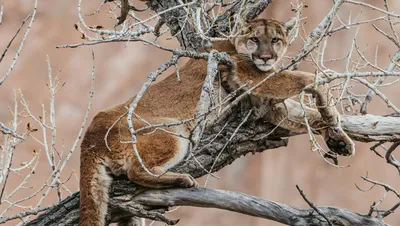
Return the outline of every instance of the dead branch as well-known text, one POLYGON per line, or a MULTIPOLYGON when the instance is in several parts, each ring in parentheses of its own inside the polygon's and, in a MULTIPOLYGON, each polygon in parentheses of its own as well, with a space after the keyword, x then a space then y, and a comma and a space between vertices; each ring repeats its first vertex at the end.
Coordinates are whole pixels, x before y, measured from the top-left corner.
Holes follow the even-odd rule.
MULTIPOLYGON (((287 225, 299 226, 308 225, 329 225, 328 222, 312 209, 302 209, 288 205, 263 199, 237 192, 202 188, 193 188, 189 189, 179 189, 149 190, 134 196, 129 195, 122 198, 117 202, 132 206, 142 204, 148 208, 157 208, 173 206, 191 206, 207 208, 215 208, 227 210, 275 221, 287 225)), ((76 193, 59 204, 49 213, 46 218, 40 217, 36 220, 29 223, 26 225, 56 225, 57 220, 60 220, 58 225, 77 225, 76 222, 79 212, 70 210, 79 208, 79 194, 76 193)), ((347 210, 334 207, 321 206, 317 208, 329 218, 333 225, 372 226, 386 225, 382 219, 360 214, 347 210)), ((115 202, 109 206, 115 212, 118 204, 115 202)), ((119 220, 115 217, 109 219, 112 221, 119 220)), ((126 212, 125 217, 130 216, 126 212)), ((142 213, 147 212, 151 211, 143 211, 142 213)))
POLYGON ((342 116, 341 119, 343 129, 350 135, 352 139, 363 142, 386 141, 392 142, 400 140, 400 124, 400 118, 396 117, 389 117, 369 115, 363 116, 342 116))
POLYGON ((326 222, 329 226, 333 226, 331 221, 329 219, 319 208, 320 207, 315 206, 312 202, 308 200, 302 189, 297 185, 296 186, 296 187, 300 194, 310 207, 314 210, 322 217, 326 220, 326 222))
MULTIPOLYGON (((28 15, 28 17, 22 22, 21 26, 17 31, 17 35, 19 32, 19 31, 25 22, 29 17, 31 18, 30 22, 26 30, 19 47, 17 51, 16 50, 16 54, 14 57, 12 62, 4 76, 0 79, 0 84, 1 86, 10 74, 14 68, 20 55, 21 50, 22 52, 23 47, 28 35, 30 32, 32 26, 35 19, 37 9, 37 5, 38 1, 36 0, 34 4, 34 8, 32 13, 28 15)), ((8 47, 7 46, 3 54, 7 51, 8 47)), ((11 43, 14 38, 13 38, 10 43, 11 45, 11 43)))
POLYGON ((385 156, 386 162, 394 166, 399 172, 400 174, 400 163, 398 161, 392 154, 396 148, 400 145, 400 142, 398 141, 394 143, 387 149, 387 151, 385 156))
MULTIPOLYGON (((364 101, 361 106, 360 112, 365 115, 366 114, 367 114, 368 105, 372 100, 375 93, 373 89, 369 89, 364 100, 364 101)), ((396 65, 396 64, 400 59, 400 52, 397 52, 393 57, 391 62, 386 69, 386 71, 391 72, 395 69, 396 65)), ((374 86, 376 86, 382 84, 386 78, 386 77, 383 76, 376 79, 374 86)))
POLYGON ((384 188, 385 192, 382 197, 379 201, 375 202, 371 205, 370 210, 368 214, 370 216, 372 216, 372 213, 376 213, 378 217, 384 218, 393 213, 400 205, 400 201, 391 208, 388 210, 380 210, 377 208, 385 199, 390 192, 394 194, 400 199, 400 195, 398 191, 397 191, 391 186, 387 184, 377 181, 368 178, 368 172, 366 176, 361 176, 362 179, 367 182, 371 183, 372 185, 369 189, 365 190, 360 189, 356 183, 356 187, 360 190, 364 192, 370 191, 373 187, 378 186, 384 188))
MULTIPOLYGON (((189 50, 197 50, 198 48, 203 47, 203 40, 195 30, 195 29, 190 23, 186 23, 186 21, 178 18, 186 18, 188 13, 183 8, 179 8, 160 15, 161 18, 170 29, 171 34, 177 38, 182 48, 189 50)), ((244 10, 241 8, 243 1, 235 1, 233 5, 222 15, 217 18, 215 25, 208 33, 214 37, 218 36, 222 33, 227 33, 235 21, 227 22, 234 19, 236 14, 241 14, 246 15, 246 20, 250 20, 256 18, 273 0, 264 0, 262 1, 245 1, 244 10)), ((147 2, 150 9, 158 13, 162 12, 174 7, 181 5, 181 0, 175 0, 165 1, 163 0, 151 0, 147 2)))
MULTIPOLYGON (((319 214, 312 209, 302 209, 287 205, 271 201, 265 200, 238 192, 227 191, 201 188, 181 189, 156 190, 150 190, 138 195, 134 199, 138 202, 146 205, 157 206, 175 205, 186 206, 209 207, 223 209, 272 220, 288 225, 330 225, 319 214)), ((382 220, 359 214, 346 210, 333 207, 317 207, 321 212, 328 217, 334 225, 339 225, 338 222, 343 223, 340 225, 386 225, 382 220)))

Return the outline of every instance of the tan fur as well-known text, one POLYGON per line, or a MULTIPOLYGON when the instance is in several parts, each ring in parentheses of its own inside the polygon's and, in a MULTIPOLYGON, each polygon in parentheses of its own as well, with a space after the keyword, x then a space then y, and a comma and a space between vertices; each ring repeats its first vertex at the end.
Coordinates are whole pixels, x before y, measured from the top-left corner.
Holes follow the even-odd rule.
MULTIPOLYGON (((144 171, 132 149, 131 135, 128 129, 126 115, 131 99, 124 103, 102 111, 95 116, 84 137, 81 147, 81 207, 80 226, 100 226, 104 225, 108 197, 107 192, 111 180, 106 173, 106 168, 113 175, 127 175, 129 179, 140 185, 157 188, 176 187, 188 187, 197 186, 196 182, 190 175, 165 172, 181 161, 187 153, 188 140, 157 130, 142 131, 137 135, 137 147, 145 166, 153 173, 163 175, 155 178, 144 171), (122 116, 123 116, 110 131, 107 140, 110 150, 107 149, 104 139, 108 129, 122 116)), ((227 51, 237 63, 236 71, 221 68, 221 74, 228 86, 227 92, 250 79, 255 84, 271 72, 260 71, 274 65, 285 53, 287 46, 287 35, 293 25, 293 20, 284 24, 271 20, 256 20, 247 27, 241 37, 233 40, 234 45, 227 41, 215 43, 214 48, 220 51, 227 51), (258 44, 248 40, 254 36, 258 36, 258 44), (264 65, 255 65, 263 59, 267 59, 264 65), (278 41, 270 44, 273 37, 279 37, 278 41), (248 52, 248 47, 253 50, 248 52)), ((139 102, 135 112, 140 118, 133 116, 133 125, 136 130, 148 125, 140 119, 143 119, 152 124, 173 122, 179 120, 192 117, 196 111, 203 83, 207 73, 207 61, 190 59, 187 64, 180 69, 181 82, 177 81, 175 72, 159 83, 151 86, 139 102)), ((272 78, 260 88, 256 89, 252 95, 261 105, 267 99, 276 100, 265 117, 269 121, 276 124, 288 115, 290 119, 279 125, 298 132, 304 132, 305 128, 302 122, 300 107, 298 103, 290 100, 282 100, 297 94, 307 85, 314 81, 313 75, 302 72, 284 72, 272 78)), ((339 116, 333 108, 329 107, 319 112, 313 109, 306 108, 313 126, 326 126, 325 120, 332 116, 339 116)), ((166 129, 170 131, 188 137, 190 128, 188 124, 166 129)), ((323 104, 327 101, 324 95, 328 91, 323 87, 316 92, 317 102, 323 104)), ((341 128, 336 121, 331 127, 341 128)), ((325 128, 326 137, 333 137, 325 128)), ((226 92, 221 92, 222 99, 226 92)), ((219 86, 217 81, 214 86, 219 86)))
MULTIPOLYGON (((147 174, 140 165, 130 143, 131 136, 127 126, 127 120, 125 115, 111 130, 107 139, 111 152, 107 149, 104 139, 108 129, 119 118, 127 112, 127 107, 133 99, 126 102, 97 114, 87 130, 81 146, 81 209, 80 226, 99 226, 103 225, 104 214, 98 200, 105 202, 108 200, 100 199, 98 190, 109 189, 105 184, 95 182, 99 176, 98 168, 100 164, 107 167, 113 175, 127 175, 129 179, 143 186, 162 188, 163 187, 191 187, 197 185, 196 181, 189 175, 169 172, 165 173, 167 169, 172 167, 180 161, 185 155, 184 147, 187 146, 187 140, 166 133, 159 130, 155 131, 143 131, 137 135, 137 147, 145 166, 156 174, 164 174, 158 178, 147 174)), ((168 123, 187 118, 192 117, 195 112, 201 91, 202 84, 206 75, 207 62, 203 60, 192 60, 180 69, 182 82, 177 81, 176 75, 172 75, 160 82, 150 87, 137 106, 135 113, 150 123, 168 123)), ((167 130, 179 133, 184 136, 189 136, 189 127, 179 126, 167 130)), ((134 128, 138 129, 147 125, 139 119, 134 117, 133 122, 134 128)), ((101 197, 108 197, 105 193, 101 197)))

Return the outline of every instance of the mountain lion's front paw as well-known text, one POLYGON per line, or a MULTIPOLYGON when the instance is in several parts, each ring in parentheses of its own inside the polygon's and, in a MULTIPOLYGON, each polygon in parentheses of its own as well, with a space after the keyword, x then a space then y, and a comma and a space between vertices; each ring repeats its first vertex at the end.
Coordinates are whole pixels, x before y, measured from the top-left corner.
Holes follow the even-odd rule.
POLYGON ((343 130, 341 127, 331 127, 327 129, 327 133, 325 135, 325 141, 330 150, 340 155, 347 156, 351 156, 355 154, 355 147, 354 143, 343 130))
POLYGON ((179 182, 179 187, 189 188, 190 187, 197 187, 199 186, 197 182, 191 175, 187 174, 182 174, 180 179, 179 182))

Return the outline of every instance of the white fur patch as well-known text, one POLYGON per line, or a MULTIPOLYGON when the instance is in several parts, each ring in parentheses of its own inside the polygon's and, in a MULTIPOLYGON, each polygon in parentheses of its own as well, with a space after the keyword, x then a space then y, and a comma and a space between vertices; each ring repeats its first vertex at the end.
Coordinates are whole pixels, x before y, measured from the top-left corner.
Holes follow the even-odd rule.
POLYGON ((253 59, 254 64, 256 65, 259 70, 264 71, 268 71, 272 69, 273 69, 274 65, 275 65, 276 61, 275 59, 270 59, 265 62, 264 60, 258 59, 253 59))
MULTIPOLYGON (((172 158, 166 163, 161 167, 166 171, 176 165, 181 161, 182 161, 184 157, 185 157, 188 150, 189 144, 189 140, 187 139, 175 136, 176 139, 178 140, 177 145, 178 150, 174 157, 172 158)), ((176 133, 184 136, 188 136, 188 132, 186 130, 185 125, 180 125, 174 128, 176 133)))
POLYGON ((273 65, 264 64, 260 65, 262 64, 256 64, 257 68, 262 71, 266 71, 265 72, 270 70, 273 69, 273 65))
POLYGON ((98 207, 99 212, 98 216, 91 216, 94 217, 99 217, 98 221, 101 222, 101 225, 105 225, 105 216, 107 212, 108 200, 109 198, 108 193, 108 189, 112 181, 111 177, 107 174, 106 170, 104 165, 100 164, 102 165, 98 165, 97 170, 92 181, 91 182, 91 192, 94 199, 94 201, 98 207))

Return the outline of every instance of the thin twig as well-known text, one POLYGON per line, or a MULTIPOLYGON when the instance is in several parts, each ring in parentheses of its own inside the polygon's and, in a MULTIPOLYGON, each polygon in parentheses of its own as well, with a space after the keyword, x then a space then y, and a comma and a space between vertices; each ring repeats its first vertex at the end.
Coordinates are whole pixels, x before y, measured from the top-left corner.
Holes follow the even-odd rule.
MULTIPOLYGON (((372 100, 375 93, 373 89, 369 89, 367 93, 366 94, 364 101, 361 106, 360 111, 360 113, 364 115, 367 114, 368 106, 369 104, 372 100)), ((391 72, 395 69, 396 65, 396 64, 400 59, 400 51, 399 51, 395 53, 395 54, 392 58, 390 63, 389 64, 386 69, 386 71, 391 72)), ((377 78, 374 84, 374 86, 377 86, 383 83, 386 77, 387 76, 384 76, 377 78)))
POLYGON ((4 57, 5 57, 6 53, 8 50, 8 49, 14 40, 17 35, 18 35, 21 30, 23 26, 26 22, 32 15, 32 13, 28 13, 30 14, 22 21, 20 26, 17 30, 13 37, 12 38, 6 46, 1 56, 0 57, 0 61, 1 63, 4 57))
POLYGON ((296 187, 300 194, 303 198, 308 204, 312 209, 313 209, 321 216, 326 220, 329 226, 333 226, 332 222, 331 222, 323 212, 310 201, 308 200, 306 196, 297 184, 296 187))
POLYGON ((389 147, 386 153, 385 158, 387 162, 388 163, 394 166, 398 171, 400 175, 400 164, 392 154, 396 148, 400 145, 400 142, 395 142, 389 147))
POLYGON ((2 0, 0 11, 0 26, 2 23, 3 16, 4 10, 4 1, 6 0, 2 0))
POLYGON ((32 13, 30 22, 26 30, 19 47, 14 58, 13 59, 11 64, 4 76, 0 79, 0 85, 2 85, 6 78, 9 76, 15 65, 16 64, 21 52, 28 35, 30 31, 36 16, 37 6, 38 0, 35 0, 33 12, 32 13))

